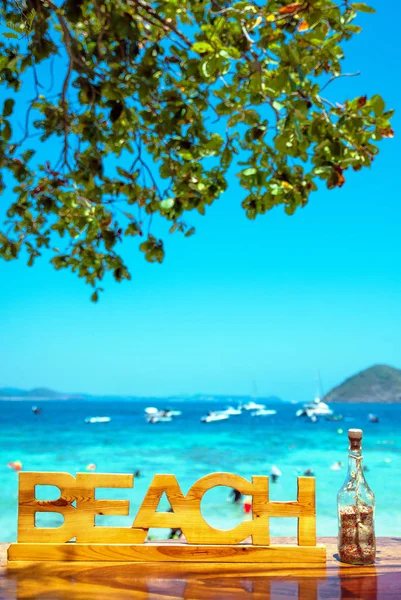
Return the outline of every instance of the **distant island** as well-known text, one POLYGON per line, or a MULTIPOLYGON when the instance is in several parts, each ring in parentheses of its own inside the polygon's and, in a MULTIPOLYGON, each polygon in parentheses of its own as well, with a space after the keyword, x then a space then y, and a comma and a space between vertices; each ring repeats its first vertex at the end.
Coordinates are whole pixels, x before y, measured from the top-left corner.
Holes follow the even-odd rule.
POLYGON ((401 370, 385 365, 375 365, 356 374, 347 379, 340 385, 334 388, 322 398, 325 402, 368 403, 401 403, 401 370))
POLYGON ((158 401, 162 401, 167 404, 177 400, 200 401, 210 401, 219 402, 229 405, 235 405, 252 400, 264 403, 279 403, 283 401, 276 396, 260 397, 256 398, 251 396, 219 395, 193 394, 195 395, 177 395, 164 397, 144 396, 123 396, 106 394, 101 396, 97 396, 86 394, 73 394, 55 391, 47 388, 37 388, 30 390, 24 390, 17 388, 0 388, 0 401, 7 400, 24 400, 35 401, 58 400, 80 400, 115 399, 131 401, 147 401, 151 402, 158 401))
MULTIPOLYGON (((387 365, 375 365, 360 372, 350 377, 327 393, 323 398, 326 403, 401 403, 401 370, 387 365)), ((16 388, 0 388, 0 400, 24 400, 35 401, 58 400, 87 400, 99 398, 112 398, 124 400, 142 400, 155 401, 156 397, 132 396, 115 396, 107 394, 103 396, 95 396, 77 393, 73 394, 51 390, 43 387, 30 390, 24 390, 16 388)), ((283 402, 280 398, 273 396, 256 398, 249 396, 198 394, 170 396, 156 399, 167 403, 175 400, 202 401, 211 401, 234 405, 247 401, 252 400, 266 404, 283 402)))
POLYGON ((70 394, 58 392, 47 388, 37 388, 30 390, 23 390, 15 388, 0 388, 0 400, 30 400, 34 401, 41 400, 39 401, 50 400, 82 400, 86 398, 86 396, 81 394, 70 394))

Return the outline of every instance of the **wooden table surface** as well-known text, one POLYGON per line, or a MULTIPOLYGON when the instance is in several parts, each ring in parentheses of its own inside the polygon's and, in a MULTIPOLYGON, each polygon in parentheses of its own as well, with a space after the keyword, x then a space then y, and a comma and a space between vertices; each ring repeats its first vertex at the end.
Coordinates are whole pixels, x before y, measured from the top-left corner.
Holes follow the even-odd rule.
MULTIPOLYGON (((317 541, 327 546, 327 566, 300 564, 296 566, 275 564, 271 565, 200 564, 127 564, 105 563, 101 564, 77 563, 16 563, 9 569, 6 564, 6 551, 8 544, 0 544, 0 600, 24 599, 57 600, 158 600, 200 600, 204 599, 219 600, 243 599, 248 600, 401 600, 401 538, 377 538, 377 562, 372 566, 360 567, 338 563, 336 538, 321 538, 317 541)), ((281 539, 280 543, 289 543, 290 539, 281 539)))

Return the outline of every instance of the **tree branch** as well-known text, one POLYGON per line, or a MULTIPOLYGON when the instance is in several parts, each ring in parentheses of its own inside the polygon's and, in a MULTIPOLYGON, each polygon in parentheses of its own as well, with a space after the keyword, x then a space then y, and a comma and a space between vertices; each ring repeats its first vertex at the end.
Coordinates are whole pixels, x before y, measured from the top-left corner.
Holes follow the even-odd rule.
POLYGON ((66 76, 64 80, 62 92, 61 97, 61 103, 63 110, 64 137, 63 156, 64 156, 63 165, 65 165, 71 170, 68 160, 68 148, 69 150, 68 141, 68 109, 66 97, 70 78, 73 66, 73 61, 70 57, 70 59, 66 76))
POLYGON ((36 67, 33 55, 32 58, 32 67, 33 73, 34 83, 36 95, 37 98, 39 95, 39 88, 42 88, 42 90, 44 86, 42 86, 39 82, 37 74, 36 67))
POLYGON ((242 20, 241 25, 241 27, 242 31, 248 42, 252 45, 256 43, 250 36, 245 26, 245 24, 242 20))
MULTIPOLYGON (((64 45, 70 59, 72 65, 79 63, 85 70, 87 72, 89 71, 91 75, 96 75, 95 71, 90 69, 82 59, 78 52, 74 55, 74 46, 76 45, 76 41, 72 35, 62 14, 60 14, 60 9, 50 0, 41 0, 42 2, 53 10, 59 22, 63 32, 63 36, 65 41, 64 45)), ((101 77, 101 75, 97 75, 101 77)))
POLYGON ((174 26, 170 19, 166 19, 162 17, 149 5, 141 0, 131 0, 137 7, 141 8, 150 15, 156 20, 160 22, 165 30, 171 30, 189 47, 193 46, 192 45, 191 41, 174 26))
POLYGON ((333 103, 329 100, 325 98, 318 95, 317 94, 316 98, 323 103, 323 102, 327 104, 331 107, 335 109, 339 108, 333 103))
POLYGON ((75 60, 74 56, 72 52, 73 39, 69 30, 66 22, 62 15, 60 14, 59 9, 51 0, 41 0, 46 4, 54 11, 62 29, 66 43, 66 49, 71 61, 74 62, 75 60))
POLYGON ((131 167, 131 171, 133 170, 137 162, 139 161, 143 168, 147 171, 148 175, 149 175, 154 187, 158 194, 161 199, 162 195, 158 185, 153 175, 151 170, 142 157, 142 148, 140 140, 134 140, 134 142, 138 152, 138 155, 135 160, 131 167))
POLYGON ((39 97, 39 87, 44 87, 39 84, 37 76, 36 68, 33 55, 32 58, 32 62, 34 81, 34 85, 36 94, 35 98, 31 101, 27 110, 25 121, 25 134, 23 138, 17 143, 17 147, 21 146, 29 137, 29 126, 30 114, 33 107, 33 103, 37 101, 39 97))
POLYGON ((320 90, 320 92, 324 90, 330 83, 339 78, 344 77, 353 77, 358 76, 360 75, 360 71, 353 73, 344 73, 332 76, 320 90))

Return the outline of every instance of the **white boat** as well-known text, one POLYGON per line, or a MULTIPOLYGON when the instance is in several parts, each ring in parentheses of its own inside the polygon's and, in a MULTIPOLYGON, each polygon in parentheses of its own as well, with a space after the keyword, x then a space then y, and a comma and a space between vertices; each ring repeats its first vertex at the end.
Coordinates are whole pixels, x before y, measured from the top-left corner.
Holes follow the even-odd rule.
POLYGON ((304 404, 303 407, 296 412, 297 417, 305 416, 309 418, 311 422, 316 422, 318 416, 323 416, 327 417, 333 415, 333 411, 330 409, 329 405, 321 400, 321 393, 322 387, 319 370, 316 374, 316 396, 314 401, 304 404))
POLYGON ((252 397, 253 399, 242 405, 242 409, 246 410, 247 411, 257 411, 266 409, 266 408, 265 404, 260 403, 256 402, 256 401, 258 397, 258 392, 257 388, 256 383, 257 382, 253 381, 253 390, 252 397))
POLYGON ((156 414, 157 415, 149 415, 146 419, 148 423, 154 424, 160 422, 171 422, 173 417, 156 414))
POLYGON ((85 418, 85 423, 91 424, 100 423, 106 423, 111 421, 111 418, 107 416, 98 416, 94 417, 89 417, 85 418))
POLYGON ((264 404, 260 404, 254 401, 249 401, 249 402, 243 405, 243 409, 248 411, 253 410, 262 410, 266 408, 264 404))
POLYGON ((232 416, 241 415, 242 413, 242 412, 241 408, 235 408, 231 406, 230 406, 222 411, 221 412, 223 413, 232 416))
POLYGON ((264 409, 260 409, 253 412, 251 414, 252 417, 267 416, 275 415, 277 412, 276 410, 264 409))
POLYGON ((329 405, 325 403, 317 396, 313 402, 307 403, 303 405, 303 407, 296 412, 296 416, 298 417, 302 416, 306 416, 310 418, 313 416, 317 417, 318 416, 329 416, 333 415, 333 411, 330 409, 329 405))
POLYGON ((166 416, 172 416, 170 417, 180 416, 182 413, 182 411, 169 409, 167 409, 162 412, 164 412, 166 416))
POLYGON ((220 421, 229 419, 229 415, 227 414, 223 411, 210 411, 208 415, 204 416, 201 418, 201 422, 208 423, 216 421, 220 421))
POLYGON ((155 407, 147 407, 145 410, 145 418, 149 423, 164 422, 168 422, 172 421, 172 417, 179 416, 182 414, 181 411, 169 409, 165 409, 161 410, 155 407))
POLYGON ((328 404, 322 401, 318 398, 316 398, 312 409, 312 413, 316 416, 331 416, 333 413, 328 404))

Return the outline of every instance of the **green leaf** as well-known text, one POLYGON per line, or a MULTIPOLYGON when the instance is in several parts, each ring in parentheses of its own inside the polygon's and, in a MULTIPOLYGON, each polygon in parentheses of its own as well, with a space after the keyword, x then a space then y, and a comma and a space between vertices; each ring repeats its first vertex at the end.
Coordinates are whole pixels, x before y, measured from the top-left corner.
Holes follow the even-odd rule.
POLYGON ((120 98, 120 96, 116 87, 111 81, 106 81, 101 87, 101 92, 103 96, 111 100, 116 100, 120 98))
POLYGON ((131 179, 131 174, 127 171, 126 170, 121 168, 122 167, 117 166, 116 169, 120 176, 121 175, 123 177, 130 179, 131 179))
POLYGON ((160 207, 164 210, 168 210, 170 209, 174 206, 175 202, 175 199, 173 198, 169 198, 164 200, 163 199, 160 203, 160 207))
POLYGON ((189 237, 193 235, 195 233, 195 229, 196 228, 192 227, 184 234, 185 237, 189 237))
POLYGON ((3 36, 9 39, 19 39, 19 38, 18 34, 11 32, 5 32, 4 31, 3 36))
POLYGON ((242 172, 242 176, 249 177, 257 173, 257 169, 253 167, 251 167, 246 169, 242 172))
POLYGON ((303 141, 303 137, 301 131, 297 122, 295 122, 294 125, 295 134, 298 141, 301 142, 303 141))
POLYGON ((97 303, 99 298, 99 297, 97 289, 91 296, 91 300, 92 302, 97 303))
POLYGON ((141 231, 137 223, 135 222, 131 222, 127 227, 125 231, 125 235, 128 236, 132 236, 141 235, 141 231))
POLYGON ((228 127, 232 127, 243 120, 244 118, 243 114, 239 113, 235 114, 233 114, 228 120, 228 127))
POLYGON ((4 120, 3 123, 3 128, 1 134, 1 135, 5 141, 9 141, 11 137, 12 133, 12 130, 10 124, 7 120, 4 120))
POLYGON ((369 13, 374 13, 376 12, 374 8, 367 5, 368 4, 362 3, 353 3, 349 6, 353 9, 357 11, 369 13))
POLYGON ((187 161, 191 161, 193 158, 193 156, 191 152, 187 151, 180 151, 180 153, 179 153, 182 158, 187 161))
POLYGON ((327 176, 331 174, 333 170, 331 166, 316 166, 318 167, 314 167, 313 171, 315 175, 322 176, 327 176))
POLYGON ((37 13, 35 9, 32 9, 30 13, 28 15, 28 21, 31 28, 33 22, 35 18, 37 13))
POLYGON ((237 48, 233 47, 229 47, 224 49, 220 51, 219 55, 226 58, 230 58, 237 59, 241 58, 241 53, 237 48))
POLYGON ((275 100, 274 100, 272 104, 273 108, 278 111, 282 110, 284 107, 285 106, 281 103, 275 100))
POLYGON ((206 61, 202 63, 201 70, 203 75, 207 78, 211 77, 210 76, 209 67, 209 63, 210 62, 206 61))
POLYGON ((383 114, 385 107, 385 103, 381 96, 379 95, 375 95, 371 98, 370 103, 376 116, 380 116, 383 114))
POLYGON ((221 163, 223 167, 223 168, 227 168, 231 163, 232 159, 232 151, 227 147, 226 147, 223 152, 221 158, 221 163))
POLYGON ((214 49, 212 45, 206 42, 196 42, 196 43, 192 45, 191 50, 200 54, 209 53, 214 52, 214 49))
POLYGON ((11 115, 13 111, 13 108, 15 103, 14 99, 9 98, 5 100, 3 110, 3 117, 7 117, 11 115))
POLYGON ((23 162, 28 162, 32 157, 35 153, 35 151, 33 150, 27 150, 21 154, 23 162))
POLYGON ((296 70, 299 76, 301 82, 303 82, 305 78, 305 76, 303 70, 300 65, 297 65, 296 68, 296 70))

